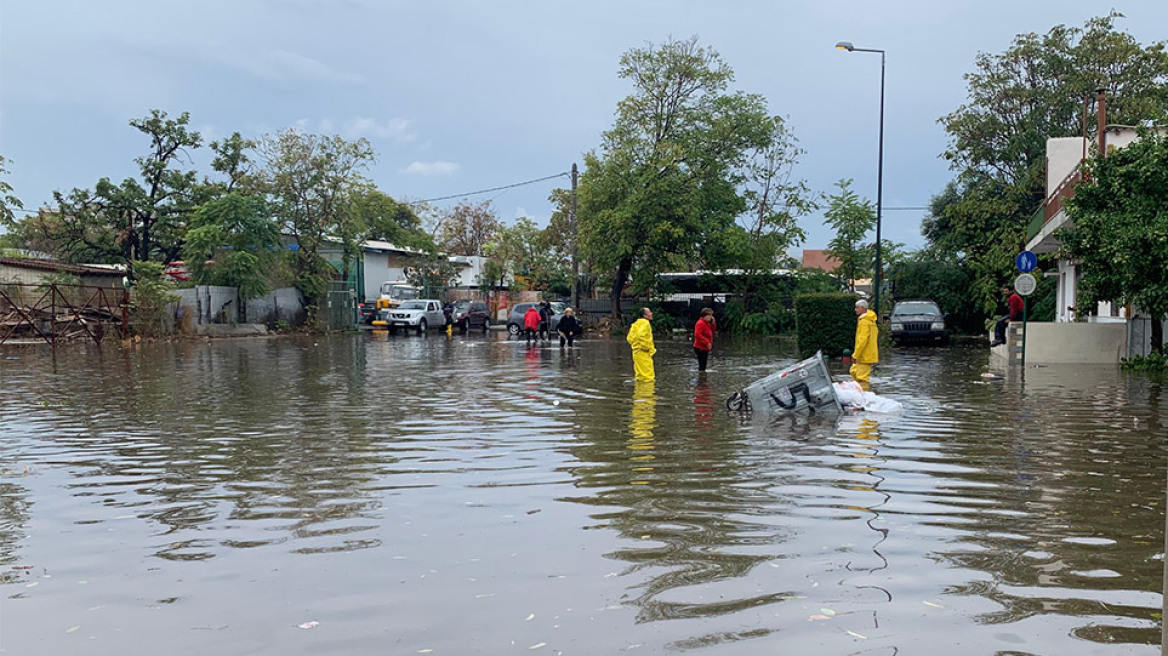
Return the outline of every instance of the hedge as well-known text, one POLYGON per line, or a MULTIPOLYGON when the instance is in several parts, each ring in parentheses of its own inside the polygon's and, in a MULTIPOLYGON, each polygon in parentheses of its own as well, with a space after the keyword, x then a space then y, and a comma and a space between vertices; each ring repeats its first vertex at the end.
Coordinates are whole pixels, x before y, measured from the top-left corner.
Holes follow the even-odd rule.
POLYGON ((837 293, 817 293, 796 296, 794 303, 799 354, 801 358, 809 357, 821 349, 826 357, 835 357, 841 355, 845 349, 853 349, 857 319, 854 308, 859 297, 853 294, 837 293))

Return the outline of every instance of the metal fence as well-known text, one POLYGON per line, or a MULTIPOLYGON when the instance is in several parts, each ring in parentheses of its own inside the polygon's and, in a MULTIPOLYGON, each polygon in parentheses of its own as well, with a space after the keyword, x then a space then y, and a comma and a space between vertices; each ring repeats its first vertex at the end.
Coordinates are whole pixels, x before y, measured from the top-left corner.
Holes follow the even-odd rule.
POLYGON ((348 330, 355 329, 358 322, 356 285, 348 281, 330 281, 326 298, 326 313, 328 330, 348 330))
POLYGON ((55 346, 59 341, 74 339, 90 339, 99 344, 110 331, 126 332, 126 324, 122 293, 100 287, 73 285, 56 285, 0 284, 0 343, 26 341, 43 341, 55 346))

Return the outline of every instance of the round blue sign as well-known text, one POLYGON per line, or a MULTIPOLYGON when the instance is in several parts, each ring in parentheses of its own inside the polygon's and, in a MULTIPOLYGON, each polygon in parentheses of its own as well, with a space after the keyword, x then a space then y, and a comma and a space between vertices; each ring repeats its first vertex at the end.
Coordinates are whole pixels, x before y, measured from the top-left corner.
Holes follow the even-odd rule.
POLYGON ((1021 273, 1028 273, 1034 270, 1037 265, 1037 256, 1032 252, 1027 250, 1018 254, 1015 261, 1016 267, 1021 273))

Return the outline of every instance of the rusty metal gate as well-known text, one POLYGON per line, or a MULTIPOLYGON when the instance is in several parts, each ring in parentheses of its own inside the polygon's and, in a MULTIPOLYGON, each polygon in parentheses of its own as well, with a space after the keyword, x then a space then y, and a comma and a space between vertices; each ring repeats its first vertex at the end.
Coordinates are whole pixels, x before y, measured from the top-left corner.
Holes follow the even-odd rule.
POLYGON ((0 343, 35 342, 43 341, 54 346, 60 341, 88 338, 100 344, 109 331, 116 327, 124 336, 127 329, 124 293, 117 290, 98 287, 75 285, 59 285, 1 284, 0 289, 0 343))

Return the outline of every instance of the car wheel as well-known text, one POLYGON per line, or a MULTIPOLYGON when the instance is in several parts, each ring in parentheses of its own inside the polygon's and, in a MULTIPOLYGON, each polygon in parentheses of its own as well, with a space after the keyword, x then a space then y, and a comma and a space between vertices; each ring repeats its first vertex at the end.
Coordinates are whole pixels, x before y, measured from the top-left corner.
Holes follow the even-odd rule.
POLYGON ((485 333, 489 331, 491 324, 491 322, 489 318, 484 320, 482 327, 483 332, 485 333))
POLYGON ((423 334, 427 328, 427 323, 424 318, 420 320, 417 329, 419 335, 423 334))
POLYGON ((513 336, 517 336, 520 332, 520 328, 518 324, 510 323, 507 326, 508 332, 513 336))

